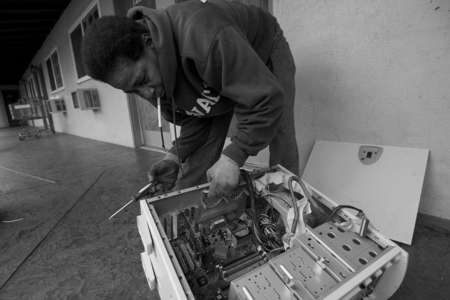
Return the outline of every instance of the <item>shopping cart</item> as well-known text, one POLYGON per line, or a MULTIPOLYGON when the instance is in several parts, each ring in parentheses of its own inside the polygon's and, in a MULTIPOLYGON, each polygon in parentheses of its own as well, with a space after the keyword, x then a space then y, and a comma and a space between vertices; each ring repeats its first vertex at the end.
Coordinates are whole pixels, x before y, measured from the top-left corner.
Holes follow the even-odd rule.
POLYGON ((20 129, 18 135, 18 139, 21 141, 32 138, 39 138, 44 135, 48 135, 54 132, 48 125, 47 115, 48 115, 45 111, 45 107, 41 101, 28 99, 28 100, 22 99, 16 104, 10 104, 9 108, 11 113, 12 119, 18 121, 20 125, 20 129), (42 120, 42 122, 38 123, 37 120, 42 120))

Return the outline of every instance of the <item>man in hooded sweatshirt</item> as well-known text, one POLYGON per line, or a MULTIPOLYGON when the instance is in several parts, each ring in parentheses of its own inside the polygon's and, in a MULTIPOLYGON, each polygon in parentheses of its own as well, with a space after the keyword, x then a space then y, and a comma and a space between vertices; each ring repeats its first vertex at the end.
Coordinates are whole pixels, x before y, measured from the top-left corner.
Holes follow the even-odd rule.
POLYGON ((298 175, 298 153, 294 128, 295 66, 291 52, 280 27, 273 16, 259 8, 222 0, 210 0, 205 3, 198 0, 192 0, 171 6, 164 10, 135 7, 128 12, 128 18, 113 16, 102 17, 90 26, 83 41, 83 60, 89 76, 129 93, 134 93, 156 105, 159 97, 162 114, 166 120, 181 126, 180 133, 167 155, 151 167, 150 174, 152 178, 162 184, 165 190, 173 188, 184 188, 199 184, 207 180, 211 182, 209 196, 213 197, 229 193, 237 186, 239 179, 239 169, 250 155, 255 155, 269 144, 270 165, 280 164, 298 175), (231 128, 231 144, 223 147, 233 115, 236 120, 231 128))

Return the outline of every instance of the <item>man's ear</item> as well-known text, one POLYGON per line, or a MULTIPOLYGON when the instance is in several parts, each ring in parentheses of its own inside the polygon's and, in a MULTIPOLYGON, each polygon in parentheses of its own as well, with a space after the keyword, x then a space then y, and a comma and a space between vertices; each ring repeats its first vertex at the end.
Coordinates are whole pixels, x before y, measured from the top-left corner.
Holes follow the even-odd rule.
POLYGON ((154 47, 151 36, 149 35, 151 34, 145 33, 147 34, 143 34, 142 37, 144 44, 144 45, 149 46, 152 48, 154 48, 154 47))

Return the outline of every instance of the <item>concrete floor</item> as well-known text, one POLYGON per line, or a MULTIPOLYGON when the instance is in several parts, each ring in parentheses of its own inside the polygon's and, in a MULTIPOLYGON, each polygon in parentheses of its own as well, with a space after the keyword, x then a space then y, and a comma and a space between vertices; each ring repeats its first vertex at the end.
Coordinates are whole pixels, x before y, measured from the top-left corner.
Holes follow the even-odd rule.
MULTIPOLYGON (((160 153, 137 150, 62 134, 21 142, 17 141, 17 129, 1 129, 0 134, 0 220, 24 218, 20 223, 0 223, 0 299, 158 299, 157 295, 149 291, 139 259, 142 247, 135 224, 138 207, 134 206, 119 215, 112 222, 107 220, 108 216, 124 203, 138 188, 146 183, 145 173, 152 162, 161 157, 160 153)), ((419 216, 413 247, 404 247, 410 254, 410 265, 403 285, 392 299, 450 299, 450 223, 425 216, 419 216)))

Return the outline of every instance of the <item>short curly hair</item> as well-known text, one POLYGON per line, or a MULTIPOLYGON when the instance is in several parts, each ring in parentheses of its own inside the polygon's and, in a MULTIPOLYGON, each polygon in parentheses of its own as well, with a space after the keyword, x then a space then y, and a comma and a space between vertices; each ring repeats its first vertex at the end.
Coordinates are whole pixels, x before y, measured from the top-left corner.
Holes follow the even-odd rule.
POLYGON ((126 17, 110 16, 106 16, 100 18, 89 26, 83 40, 82 47, 82 58, 85 69, 88 75, 97 80, 105 81, 108 75, 112 72, 116 65, 118 58, 126 58, 136 62, 142 55, 144 51, 144 46, 142 38, 142 34, 147 32, 146 28, 142 25, 126 17))

